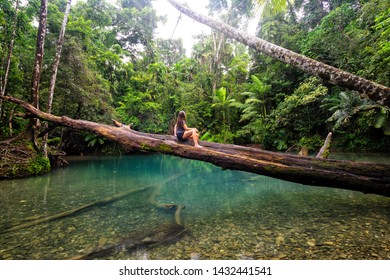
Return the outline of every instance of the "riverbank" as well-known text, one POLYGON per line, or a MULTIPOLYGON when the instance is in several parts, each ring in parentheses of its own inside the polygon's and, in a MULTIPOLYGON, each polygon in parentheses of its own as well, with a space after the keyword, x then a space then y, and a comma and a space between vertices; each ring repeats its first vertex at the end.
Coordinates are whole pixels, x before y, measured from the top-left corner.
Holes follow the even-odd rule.
POLYGON ((31 144, 26 141, 20 141, 16 143, 8 144, 3 142, 0 147, 0 179, 23 178, 35 175, 45 174, 51 170, 50 160, 46 158, 41 155, 33 148, 31 144))

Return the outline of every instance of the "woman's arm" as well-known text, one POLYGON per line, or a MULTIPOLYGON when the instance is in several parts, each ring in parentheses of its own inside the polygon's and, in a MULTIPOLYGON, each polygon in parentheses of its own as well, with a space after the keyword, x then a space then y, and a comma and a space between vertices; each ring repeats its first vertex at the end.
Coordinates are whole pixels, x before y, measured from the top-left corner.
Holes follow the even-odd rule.
POLYGON ((177 130, 177 123, 174 127, 174 136, 177 136, 177 132, 176 134, 177 130))
POLYGON ((184 130, 188 131, 189 130, 194 130, 197 132, 199 131, 195 128, 190 128, 186 126, 188 125, 184 124, 183 126, 184 130))

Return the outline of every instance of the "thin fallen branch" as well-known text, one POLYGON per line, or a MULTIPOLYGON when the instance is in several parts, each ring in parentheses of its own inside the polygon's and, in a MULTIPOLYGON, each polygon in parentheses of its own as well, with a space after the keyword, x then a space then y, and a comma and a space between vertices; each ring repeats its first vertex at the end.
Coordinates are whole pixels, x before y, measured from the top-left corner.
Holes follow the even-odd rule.
POLYGON ((183 210, 186 206, 184 204, 180 204, 176 207, 175 216, 174 214, 175 219, 175 223, 178 225, 182 225, 181 220, 181 214, 182 208, 183 210))

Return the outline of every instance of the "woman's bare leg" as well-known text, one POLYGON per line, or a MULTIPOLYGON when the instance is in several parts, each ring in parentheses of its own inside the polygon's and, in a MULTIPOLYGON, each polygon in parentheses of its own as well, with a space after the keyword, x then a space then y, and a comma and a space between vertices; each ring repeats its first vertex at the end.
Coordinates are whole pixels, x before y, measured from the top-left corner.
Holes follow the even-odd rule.
POLYGON ((194 132, 191 128, 191 130, 186 130, 184 133, 182 138, 184 139, 188 139, 191 138, 192 140, 192 136, 194 132))
POLYGON ((194 143, 194 146, 197 147, 203 147, 201 146, 200 146, 198 142, 199 138, 199 134, 197 133, 195 129, 193 129, 185 131, 183 135, 183 139, 187 139, 189 138, 193 139, 194 143))
POLYGON ((199 134, 196 132, 194 132, 192 136, 194 142, 194 146, 197 147, 203 147, 201 146, 200 146, 198 142, 199 138, 199 134))

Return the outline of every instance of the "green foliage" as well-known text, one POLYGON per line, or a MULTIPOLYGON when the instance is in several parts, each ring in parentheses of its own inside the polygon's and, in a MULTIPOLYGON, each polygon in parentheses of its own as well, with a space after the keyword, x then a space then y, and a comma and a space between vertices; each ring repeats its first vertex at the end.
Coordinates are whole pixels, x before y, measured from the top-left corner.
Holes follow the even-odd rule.
MULTIPOLYGON (((256 144, 268 149, 285 150, 292 146, 299 147, 304 145, 313 151, 319 148, 328 131, 334 130, 333 146, 342 149, 388 149, 390 129, 388 108, 360 99, 357 94, 326 84, 286 64, 253 52, 244 46, 216 33, 199 35, 191 57, 186 57, 182 40, 155 39, 154 33, 159 20, 150 0, 121 0, 114 6, 103 0, 90 0, 75 3, 71 11, 58 73, 52 114, 107 123, 114 117, 140 131, 170 134, 179 110, 186 110, 188 126, 200 129, 202 139, 227 143, 256 144)), ((286 48, 389 86, 390 52, 390 3, 386 0, 329 0, 324 2, 312 0, 265 1, 271 8, 265 17, 259 18, 258 36, 286 48)), ((6 94, 28 100, 35 47, 36 31, 34 21, 39 9, 39 0, 28 1, 20 9, 16 39, 6 94)), ((56 43, 66 2, 62 0, 54 0, 49 3, 48 24, 42 80, 40 87, 40 109, 45 108, 49 83, 51 76, 50 69, 56 49, 56 43)), ((249 17, 254 14, 253 3, 262 1, 226 1, 214 0, 209 3, 210 15, 244 30, 249 17)), ((81 152, 88 148, 99 149, 111 146, 110 142, 102 138, 73 132, 54 130, 51 136, 67 148, 81 152)), ((14 1, 0 1, 0 53, 4 62, 7 55, 14 13, 14 1)), ((1 126, 2 138, 23 130, 27 121, 16 115, 20 109, 5 102, 1 126)), ((0 76, 4 76, 4 65, 0 66, 0 76)))
POLYGON ((337 129, 343 126, 343 125, 347 125, 349 121, 353 116, 356 112, 357 108, 361 108, 366 106, 371 103, 368 100, 362 99, 354 93, 349 91, 347 92, 340 92, 340 98, 337 100, 327 99, 323 101, 329 101, 336 104, 329 109, 333 114, 327 121, 330 122, 335 122, 333 129, 337 129))
POLYGON ((156 113, 159 112, 161 107, 159 103, 153 102, 150 93, 146 92, 133 91, 129 91, 127 94, 119 104, 120 105, 117 109, 117 112, 121 118, 121 121, 125 123, 132 123, 134 128, 140 130, 147 131, 151 128, 147 127, 154 124, 159 125, 161 123, 155 123, 157 117, 156 113))
POLYGON ((286 11, 288 2, 285 0, 257 0, 258 6, 259 4, 258 9, 262 9, 262 17, 270 17, 286 11))
POLYGON ((51 165, 50 167, 50 162, 48 158, 41 155, 37 155, 35 158, 31 159, 31 160, 28 165, 27 168, 28 173, 32 175, 44 174, 50 171, 51 165))
POLYGON ((269 149, 273 149, 273 143, 275 139, 275 135, 273 130, 274 124, 273 126, 274 119, 271 119, 269 115, 268 117, 264 118, 259 118, 245 125, 238 130, 234 138, 235 143, 242 144, 250 143, 259 144, 263 146, 263 148, 269 149))
POLYGON ((92 134, 87 134, 84 139, 88 144, 87 146, 92 148, 97 146, 99 145, 103 145, 107 139, 98 135, 92 134))
POLYGON ((280 103, 272 113, 270 117, 273 120, 270 124, 269 129, 275 140, 272 145, 278 150, 284 150, 298 142, 304 137, 309 137, 318 133, 324 133, 324 126, 326 118, 326 110, 320 108, 321 102, 328 92, 327 88, 320 84, 319 80, 316 78, 308 78, 296 89, 293 95, 286 97, 284 101, 280 103))
POLYGON ((286 97, 284 101, 280 103, 273 113, 277 120, 278 126, 289 127, 293 130, 305 134, 317 129, 315 126, 320 124, 323 119, 321 110, 319 110, 319 105, 321 101, 325 96, 329 90, 325 86, 321 85, 317 78, 308 78, 296 89, 293 95, 286 97))
POLYGON ((212 106, 222 117, 222 124, 225 125, 227 120, 227 114, 229 114, 229 103, 230 97, 227 96, 227 93, 226 88, 222 87, 215 91, 215 96, 213 96, 213 102, 212 106))
POLYGON ((337 95, 334 95, 324 99, 321 107, 328 108, 333 115, 326 121, 331 124, 334 132, 335 140, 333 143, 339 148, 351 151, 368 150, 386 150, 385 146, 389 139, 386 133, 388 133, 389 114, 388 109, 377 104, 358 97, 352 92, 341 92, 337 95))
POLYGON ((232 133, 229 126, 225 125, 222 126, 218 128, 219 133, 212 133, 209 131, 206 132, 201 138, 201 140, 215 142, 228 144, 226 143, 234 143, 234 137, 235 137, 234 133, 232 133))
POLYGON ((60 143, 61 139, 60 137, 55 137, 48 139, 47 144, 50 146, 56 146, 60 143))
POLYGON ((390 5, 389 1, 383 0, 373 0, 366 3, 362 8, 353 33, 357 40, 359 49, 362 50, 360 57, 364 66, 360 69, 357 73, 366 77, 374 80, 385 85, 390 86, 390 73, 384 69, 390 69, 390 5))
POLYGON ((185 51, 183 45, 182 39, 181 38, 176 40, 170 39, 166 40, 162 39, 158 39, 157 42, 157 50, 161 59, 161 60, 166 66, 170 66, 174 65, 180 61, 180 60, 185 58, 185 51))
POLYGON ((351 123, 356 121, 356 117, 360 120, 359 122, 362 127, 372 127, 383 130, 385 135, 388 135, 389 111, 386 107, 381 106, 372 101, 366 99, 362 99, 353 92, 348 91, 346 92, 340 92, 338 97, 333 97, 323 99, 323 107, 328 107, 332 115, 326 122, 333 123, 333 130, 336 131, 351 127, 351 123))
POLYGON ((42 154, 38 154, 36 150, 33 147, 31 142, 24 140, 13 142, 13 145, 0 145, 0 152, 1 155, 0 160, 0 178, 18 178, 42 174, 49 172, 51 168, 49 159, 44 157, 42 154), (15 151, 19 151, 16 154, 15 151))
POLYGON ((270 99, 268 98, 268 94, 271 88, 269 85, 265 85, 262 81, 254 75, 251 75, 252 83, 248 87, 249 91, 243 92, 241 94, 245 99, 244 103, 237 101, 230 105, 237 107, 242 110, 241 118, 239 122, 250 121, 256 118, 265 118, 267 115, 270 108, 270 99))
POLYGON ((324 139, 323 135, 315 134, 315 135, 307 137, 302 137, 299 141, 298 146, 299 148, 306 147, 307 147, 309 151, 316 152, 318 152, 322 146, 324 142, 325 137, 324 139))
POLYGON ((321 24, 309 33, 307 37, 302 40, 302 53, 316 60, 344 69, 354 69, 359 65, 353 65, 357 62, 354 60, 349 60, 349 53, 354 52, 356 45, 354 39, 349 36, 349 25, 351 21, 355 20, 356 16, 356 12, 353 6, 348 4, 341 6, 332 11, 322 19, 321 24))
POLYGON ((276 131, 276 135, 273 145, 276 149, 276 150, 281 151, 286 150, 288 147, 288 135, 286 130, 285 129, 281 129, 276 131))
MULTIPOLYGON (((253 64, 251 74, 261 77, 261 81, 268 85, 270 85, 272 89, 272 96, 270 96, 271 108, 275 108, 277 104, 283 100, 286 95, 292 94, 294 90, 305 77, 304 73, 291 66, 261 54, 255 53, 253 56, 253 64)), ((278 16, 268 18, 261 21, 259 26, 258 37, 262 38, 268 41, 298 53, 302 52, 299 48, 299 43, 302 37, 307 36, 307 32, 300 24, 293 24, 285 19, 285 16, 278 16)))

